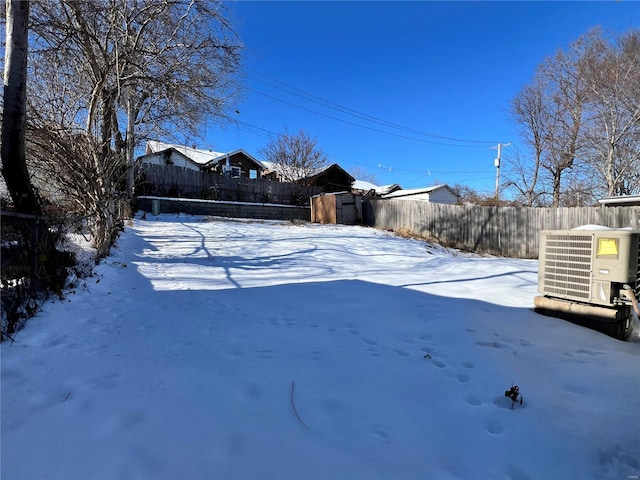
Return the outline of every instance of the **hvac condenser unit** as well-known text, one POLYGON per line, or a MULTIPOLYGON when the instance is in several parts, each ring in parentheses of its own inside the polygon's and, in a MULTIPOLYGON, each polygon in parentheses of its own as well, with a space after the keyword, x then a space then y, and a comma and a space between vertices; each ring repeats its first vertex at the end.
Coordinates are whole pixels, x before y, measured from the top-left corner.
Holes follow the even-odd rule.
POLYGON ((578 317, 607 323, 607 333, 622 339, 627 338, 631 331, 633 309, 638 314, 638 299, 640 295, 640 232, 624 229, 601 229, 583 230, 564 230, 542 231, 540 239, 538 288, 540 295, 533 300, 537 311, 543 314, 567 318, 578 317))

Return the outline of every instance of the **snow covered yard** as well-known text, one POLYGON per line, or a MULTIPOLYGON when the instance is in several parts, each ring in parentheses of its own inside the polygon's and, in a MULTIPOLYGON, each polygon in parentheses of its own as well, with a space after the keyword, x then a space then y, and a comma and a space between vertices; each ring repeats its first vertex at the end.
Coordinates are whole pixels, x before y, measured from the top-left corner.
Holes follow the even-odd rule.
POLYGON ((15 344, 1 344, 2 438, 2 479, 460 479, 630 479, 640 475, 640 385, 638 336, 625 343, 562 320, 540 316, 531 310, 537 282, 537 261, 463 255, 379 231, 358 227, 256 223, 171 215, 137 221, 123 233, 113 254, 96 268, 98 274, 63 300, 52 301, 17 335, 15 344), (518 384, 525 401, 513 407, 503 393, 518 384))

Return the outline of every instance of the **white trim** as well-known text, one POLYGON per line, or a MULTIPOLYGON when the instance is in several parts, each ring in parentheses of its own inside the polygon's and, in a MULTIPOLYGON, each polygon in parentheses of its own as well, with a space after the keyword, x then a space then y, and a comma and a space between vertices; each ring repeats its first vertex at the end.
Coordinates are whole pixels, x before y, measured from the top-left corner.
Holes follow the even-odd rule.
POLYGON ((609 204, 621 204, 636 203, 640 204, 640 195, 626 195, 624 196, 606 197, 597 201, 602 205, 605 206, 609 204))

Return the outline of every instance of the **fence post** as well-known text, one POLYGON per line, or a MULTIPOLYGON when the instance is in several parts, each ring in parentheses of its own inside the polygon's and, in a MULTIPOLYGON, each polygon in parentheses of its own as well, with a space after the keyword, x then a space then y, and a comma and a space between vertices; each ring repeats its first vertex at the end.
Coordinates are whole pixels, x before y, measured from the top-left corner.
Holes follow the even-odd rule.
POLYGON ((30 289, 31 293, 34 297, 37 292, 39 282, 38 279, 38 252, 39 230, 39 220, 37 217, 31 226, 30 239, 31 244, 30 247, 30 278, 31 276, 30 289))

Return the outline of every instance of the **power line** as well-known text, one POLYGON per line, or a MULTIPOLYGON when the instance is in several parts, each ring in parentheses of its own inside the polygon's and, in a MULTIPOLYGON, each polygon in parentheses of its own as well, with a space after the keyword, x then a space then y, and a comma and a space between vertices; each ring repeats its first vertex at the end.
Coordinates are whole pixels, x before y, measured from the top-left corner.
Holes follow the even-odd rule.
MULTIPOLYGON (((376 169, 372 174, 377 175, 393 172, 398 175, 417 174, 421 174, 410 181, 415 182, 426 176, 445 176, 471 174, 469 176, 458 181, 462 182, 473 180, 485 179, 489 177, 478 178, 477 176, 485 172, 493 166, 488 166, 478 171, 459 170, 447 171, 435 170, 413 169, 408 169, 389 167, 383 167, 378 163, 376 169)), ((248 133, 264 138, 272 138, 278 134, 264 128, 244 121, 236 120, 234 122, 237 128, 248 133)), ((357 165, 367 164, 367 162, 334 151, 326 150, 326 152, 332 154, 332 156, 345 159, 357 165)))
POLYGON ((247 67, 247 69, 257 74, 287 87, 287 89, 278 86, 261 79, 251 76, 254 79, 285 92, 341 112, 363 119, 386 126, 402 130, 407 132, 439 139, 465 143, 494 144, 498 142, 492 141, 486 141, 462 139, 440 135, 404 126, 375 117, 341 105, 303 90, 270 76, 247 67), (299 94, 294 92, 301 92, 299 94))
MULTIPOLYGON (((471 176, 459 181, 463 182, 468 181, 473 179, 478 180, 477 176, 485 172, 490 166, 478 171, 447 171, 429 170, 425 173, 424 169, 419 170, 396 168, 382 168, 373 174, 384 174, 392 171, 399 175, 416 174, 420 174, 417 178, 413 178, 412 183, 426 176, 446 176, 467 174, 471 174, 471 176)), ((248 133, 264 138, 272 138, 279 135, 272 131, 254 124, 238 120, 233 120, 237 128, 248 133)), ((341 157, 348 160, 356 165, 368 164, 366 162, 340 153, 327 150, 327 153, 331 154, 335 157, 341 157)), ((392 135, 407 138, 411 138, 369 127, 363 126, 361 127, 371 129, 392 135)), ((428 143, 443 144, 436 142, 427 142, 428 143)), ((339 119, 336 119, 350 123, 354 123, 339 119)), ((462 145, 452 145, 456 147, 462 145)), ((469 147, 467 144, 462 146, 469 147)), ((420 141, 426 140, 414 139, 420 141)), ((298 107, 305 109, 305 107, 298 107)))
POLYGON ((331 119, 362 128, 397 137, 411 140, 425 143, 446 146, 468 148, 486 148, 486 145, 462 145, 447 143, 433 141, 411 137, 383 130, 377 128, 364 125, 327 114, 278 98, 266 93, 248 87, 248 90, 288 105, 326 117, 331 119))

